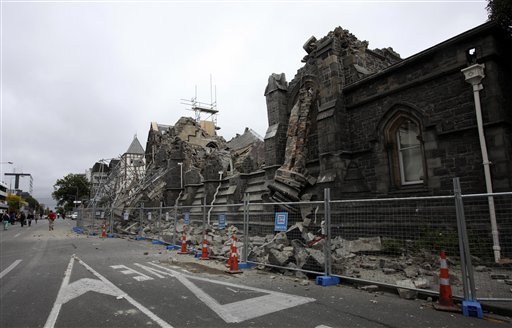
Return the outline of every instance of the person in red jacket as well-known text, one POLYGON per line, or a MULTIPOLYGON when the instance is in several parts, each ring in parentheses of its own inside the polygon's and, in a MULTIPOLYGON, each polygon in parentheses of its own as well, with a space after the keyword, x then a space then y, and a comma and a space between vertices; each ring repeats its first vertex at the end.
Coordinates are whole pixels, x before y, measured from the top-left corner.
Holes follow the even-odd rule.
POLYGON ((49 214, 48 215, 49 227, 49 231, 55 230, 54 229, 54 222, 56 218, 56 214, 52 211, 50 210, 49 214))

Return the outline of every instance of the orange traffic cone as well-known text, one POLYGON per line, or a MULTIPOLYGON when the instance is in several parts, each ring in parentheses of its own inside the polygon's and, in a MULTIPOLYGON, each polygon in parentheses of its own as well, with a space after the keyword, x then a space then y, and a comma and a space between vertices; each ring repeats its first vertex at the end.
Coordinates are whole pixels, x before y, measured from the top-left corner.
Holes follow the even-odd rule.
POLYGON ((205 237, 204 239, 202 249, 202 253, 200 259, 201 260, 209 260, 208 242, 205 237))
POLYGON ((106 231, 106 227, 104 223, 102 226, 102 233, 101 238, 107 238, 106 231))
POLYGON ((187 247, 186 239, 186 235, 184 231, 182 235, 182 239, 181 250, 176 254, 188 254, 187 247))
POLYGON ((230 254, 227 261, 226 266, 228 268, 232 267, 231 266, 231 263, 232 259, 231 255, 233 252, 234 251, 233 248, 237 240, 236 236, 233 234, 231 238, 230 249, 230 254))
POLYGON ((234 274, 242 273, 243 272, 239 270, 238 265, 238 256, 235 242, 233 242, 232 251, 230 255, 230 265, 229 270, 226 270, 227 273, 234 274))
POLYGON ((440 263, 439 286, 440 284, 438 304, 434 304, 434 308, 438 310, 458 312, 459 308, 453 303, 448 268, 445 252, 441 250, 440 259, 440 263))

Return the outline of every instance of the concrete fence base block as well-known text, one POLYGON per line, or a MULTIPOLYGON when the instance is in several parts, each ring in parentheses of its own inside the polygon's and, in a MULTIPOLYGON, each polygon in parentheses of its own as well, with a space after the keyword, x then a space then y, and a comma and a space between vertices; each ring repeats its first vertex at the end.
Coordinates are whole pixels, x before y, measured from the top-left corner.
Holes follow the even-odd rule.
POLYGON ((476 317, 478 318, 483 319, 483 311, 481 306, 479 302, 475 301, 463 301, 462 306, 463 311, 463 315, 467 317, 476 317))
POLYGON ((241 269, 251 269, 255 267, 256 265, 256 264, 244 262, 242 262, 238 264, 238 268, 241 269))
POLYGON ((340 283, 340 279, 339 277, 329 276, 317 276, 316 279, 316 284, 318 285, 325 286, 336 285, 340 283))

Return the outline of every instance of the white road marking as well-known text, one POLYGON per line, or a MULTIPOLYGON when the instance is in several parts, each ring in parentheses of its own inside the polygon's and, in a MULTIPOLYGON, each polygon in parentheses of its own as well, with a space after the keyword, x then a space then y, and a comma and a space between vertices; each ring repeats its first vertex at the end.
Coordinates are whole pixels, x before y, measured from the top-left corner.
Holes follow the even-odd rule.
POLYGON ((223 319, 226 323, 236 323, 251 319, 271 313, 315 301, 315 299, 281 293, 253 287, 245 286, 193 276, 186 276, 181 273, 156 264, 151 262, 147 262, 150 264, 166 271, 170 272, 198 298, 202 301, 223 319), (222 305, 190 281, 189 279, 193 279, 230 287, 250 290, 266 294, 266 295, 222 305))
POLYGON ((8 267, 0 273, 0 279, 2 278, 13 269, 22 261, 22 260, 19 260, 19 259, 14 262, 8 267))
POLYGON ((53 328, 55 324, 62 306, 68 301, 81 295, 88 291, 93 291, 109 295, 116 296, 116 298, 122 297, 163 328, 174 328, 141 304, 129 296, 116 286, 73 254, 65 272, 65 276, 63 280, 55 302, 50 314, 45 324, 44 328, 53 328), (76 281, 71 284, 69 282, 73 266, 75 259, 90 272, 100 280, 86 278, 76 281))
POLYGON ((168 272, 161 271, 154 268, 148 267, 138 263, 135 263, 133 264, 147 271, 160 278, 164 278, 165 276, 169 276, 174 277, 174 275, 168 272))
POLYGON ((131 269, 124 265, 113 265, 115 266, 110 266, 111 268, 116 269, 126 269, 120 272, 126 275, 133 274, 137 274, 138 276, 133 277, 135 280, 140 281, 153 280, 153 278, 135 270, 131 269))
POLYGON ((12 237, 15 238, 16 238, 21 235, 21 233, 17 233, 17 234, 12 237))

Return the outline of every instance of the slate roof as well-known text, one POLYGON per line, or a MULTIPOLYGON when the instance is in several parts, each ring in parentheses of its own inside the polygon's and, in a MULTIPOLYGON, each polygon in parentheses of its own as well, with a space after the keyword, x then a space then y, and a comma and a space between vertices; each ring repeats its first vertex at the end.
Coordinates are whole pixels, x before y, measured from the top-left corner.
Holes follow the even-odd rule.
POLYGON ((125 153, 128 154, 133 154, 144 155, 145 152, 142 146, 137 138, 137 136, 135 136, 131 144, 128 149, 125 153))
POLYGON ((263 138, 257 133, 253 130, 249 128, 246 128, 244 132, 245 133, 241 135, 237 134, 237 136, 230 140, 227 144, 228 147, 234 150, 238 150, 246 147, 254 143, 259 141, 262 142, 263 138))

